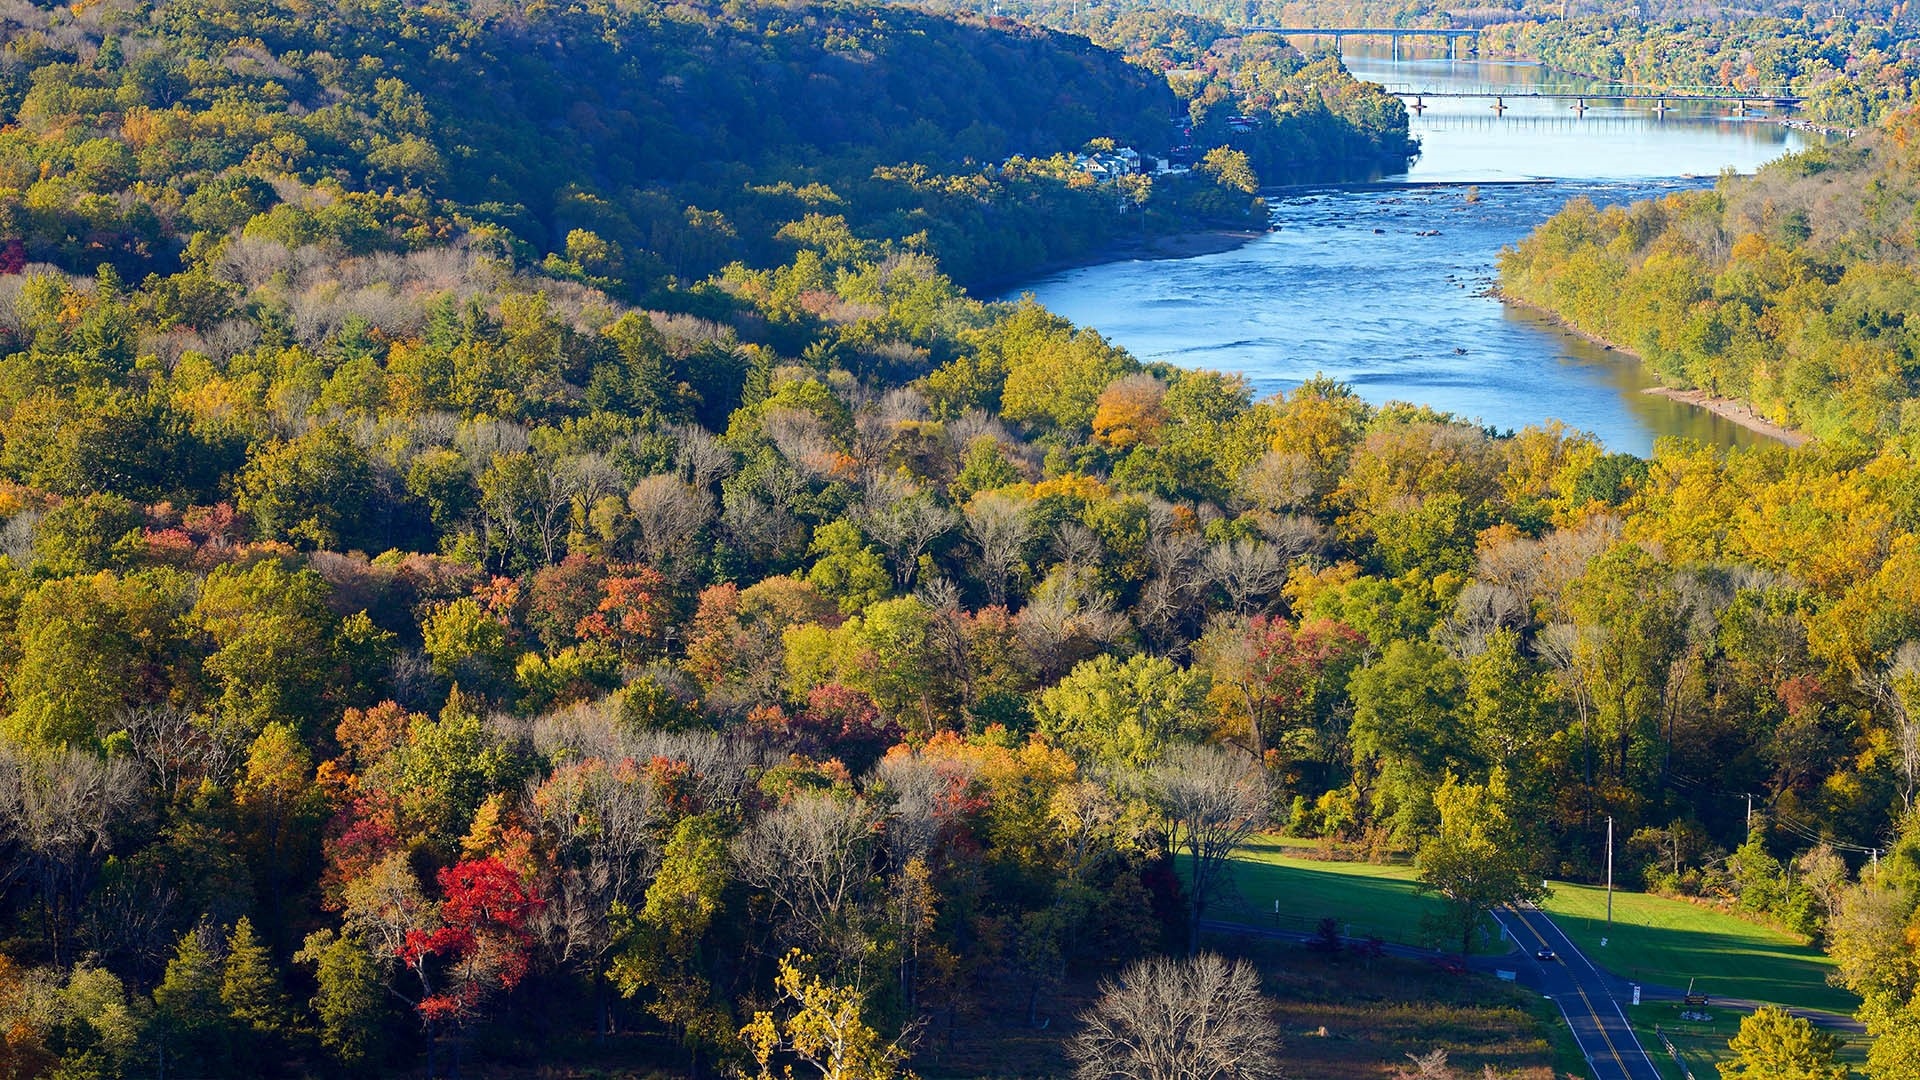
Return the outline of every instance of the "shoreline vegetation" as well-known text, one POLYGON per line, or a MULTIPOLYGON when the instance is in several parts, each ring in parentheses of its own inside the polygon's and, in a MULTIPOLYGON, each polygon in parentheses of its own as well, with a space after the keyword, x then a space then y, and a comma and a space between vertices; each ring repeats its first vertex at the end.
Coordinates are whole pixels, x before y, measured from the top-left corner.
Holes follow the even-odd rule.
POLYGON ((1188 232, 1134 237, 1118 240, 1080 255, 1054 259, 1016 275, 971 285, 967 291, 978 299, 989 301, 1015 287, 1029 285, 1068 271, 1121 262, 1170 260, 1192 258, 1235 250, 1276 230, 1207 228, 1188 232))
MULTIPOLYGON (((1773 422, 1758 414, 1749 403, 1736 399, 1717 396, 1702 390, 1657 385, 1641 389, 1641 393, 1665 398, 1704 410, 1754 433, 1779 442, 1791 448, 1797 448, 1811 441, 1812 436, 1795 428, 1773 422)), ((1563 330, 1606 350, 1627 358, 1651 371, 1644 357, 1638 353, 1578 327, 1552 309, 1517 298, 1494 286, 1485 294, 1504 304, 1539 315, 1563 330)))

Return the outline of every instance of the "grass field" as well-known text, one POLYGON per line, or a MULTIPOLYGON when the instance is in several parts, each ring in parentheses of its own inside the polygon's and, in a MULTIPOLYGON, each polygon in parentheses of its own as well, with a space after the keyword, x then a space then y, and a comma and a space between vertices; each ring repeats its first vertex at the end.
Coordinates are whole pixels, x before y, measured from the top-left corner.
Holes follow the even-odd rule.
MULTIPOLYGON (((1451 975, 1429 964, 1390 957, 1367 959, 1348 954, 1322 955, 1291 943, 1240 938, 1212 943, 1247 957, 1261 970, 1283 1041, 1281 1057, 1286 1076, 1318 1080, 1380 1080, 1407 1063, 1406 1055, 1444 1047, 1460 1075, 1478 1077, 1487 1065, 1505 1080, 1553 1080, 1580 1062, 1558 1014, 1538 1019, 1537 997, 1517 989, 1451 975)), ((1091 1004, 1097 991, 1095 980, 1081 977, 1045 994, 1039 1004, 1045 1027, 1027 1023, 1024 994, 1017 993, 964 1016, 951 1033, 939 1018, 925 1031, 912 1065, 925 1080, 1035 1080, 1071 1074, 1066 1042, 1079 1030, 1078 1014, 1091 1004)))
MULTIPOLYGON (((1629 1020, 1639 1033, 1643 1044, 1664 1076, 1679 1080, 1682 1073, 1661 1045, 1655 1033, 1656 1027, 1669 1037, 1696 1080, 1719 1080, 1718 1062, 1728 1055, 1728 1040, 1737 1032, 1742 1013, 1730 1010, 1713 1010, 1714 1019, 1710 1024, 1679 1020, 1680 1006, 1670 1003, 1650 1004, 1628 1008, 1629 1020)), ((1842 1035, 1844 1042, 1839 1058, 1858 1067, 1865 1061, 1866 1039, 1861 1035, 1842 1035)))
POLYGON ((1441 901, 1416 891, 1414 870, 1408 865, 1326 861, 1304 857, 1305 846, 1273 835, 1259 835, 1243 846, 1235 867, 1235 882, 1244 908, 1232 909, 1218 902, 1209 913, 1211 918, 1310 933, 1322 918, 1338 918, 1349 937, 1377 936, 1388 942, 1412 945, 1429 945, 1421 930, 1422 917, 1441 910, 1441 901))
MULTIPOLYGON (((1703 907, 1639 893, 1615 892, 1614 930, 1604 931, 1605 890, 1555 882, 1553 895, 1543 906, 1594 961, 1625 977, 1683 989, 1695 977, 1697 990, 1714 996, 1743 998, 1848 1014, 1859 1004, 1852 996, 1825 983, 1831 963, 1817 950, 1785 934, 1703 907), (1605 949, 1598 944, 1604 933, 1610 940, 1605 949)), ((1263 834, 1244 846, 1234 868, 1240 904, 1217 901, 1209 917, 1309 933, 1320 919, 1335 916, 1352 935, 1374 934, 1390 942, 1425 946, 1421 917, 1439 909, 1439 901, 1416 891, 1413 868, 1404 864, 1327 861, 1306 857, 1312 848, 1300 842, 1263 834)))
POLYGON ((1554 883, 1552 896, 1541 905, 1595 962, 1626 978, 1683 988, 1694 978, 1696 990, 1713 996, 1742 998, 1850 1014, 1858 1005, 1858 998, 1825 982, 1833 964, 1819 951, 1788 935, 1701 906, 1639 893, 1615 892, 1613 930, 1605 928, 1605 891, 1591 886, 1554 883))

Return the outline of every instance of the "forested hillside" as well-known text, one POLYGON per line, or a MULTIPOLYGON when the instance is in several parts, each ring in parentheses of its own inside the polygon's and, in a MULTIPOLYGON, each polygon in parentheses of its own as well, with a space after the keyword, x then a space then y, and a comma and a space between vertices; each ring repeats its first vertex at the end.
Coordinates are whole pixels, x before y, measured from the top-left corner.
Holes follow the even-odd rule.
POLYGON ((1514 23, 1490 27, 1481 40, 1487 54, 1535 59, 1555 69, 1638 86, 1797 94, 1807 99, 1795 115, 1818 123, 1846 128, 1863 128, 1914 102, 1912 86, 1920 72, 1920 40, 1913 27, 1894 20, 1796 17, 1717 18, 1693 22, 1652 22, 1639 18, 1613 17, 1514 23))
MULTIPOLYGON (((4 256, 12 268, 44 260, 84 273, 107 261, 128 281, 179 269, 233 227, 296 246, 326 240, 354 253, 421 249, 461 235, 522 260, 559 252, 583 273, 636 299, 672 280, 695 283, 736 258, 764 266, 792 253, 774 234, 812 209, 847 216, 864 238, 893 238, 934 250, 961 281, 1003 276, 1142 232, 1261 220, 1245 199, 1210 207, 1164 185, 1138 185, 1121 200, 1144 204, 1146 213, 1123 220, 1111 191, 1098 191, 1061 156, 1101 137, 1164 155, 1176 144, 1176 103, 1166 81, 1082 40, 1008 23, 963 22, 891 8, 744 8, 730 16, 686 6, 500 8, 168 3, 149 7, 111 1, 72 8, 14 7, 6 18, 0 108, 11 117, 0 218, 22 242, 4 256), (568 254, 565 239, 578 230, 583 250, 568 254)), ((1342 167, 1334 152, 1265 163, 1324 174, 1342 167)), ((1321 73, 1329 94, 1356 85, 1336 71, 1321 73)), ((1397 126, 1404 145, 1403 112, 1360 121, 1397 126)))
POLYGON ((1914 112, 1892 116, 1882 130, 1841 147, 1813 150, 1778 161, 1751 178, 1728 177, 1716 188, 1603 211, 1578 200, 1503 258, 1501 283, 1509 294, 1552 310, 1588 332, 1636 350, 1670 383, 1751 401, 1764 415, 1840 444, 1859 446, 1908 436, 1917 374, 1915 265, 1920 256, 1910 222, 1920 191, 1915 181, 1914 112))
MULTIPOLYGON (((1190 949, 1218 889, 1222 838, 1267 823, 1365 851, 1419 846, 1455 806, 1496 818, 1519 871, 1590 875, 1609 814, 1647 881, 1864 949, 1848 977, 1890 1017, 1912 1006, 1903 846, 1868 887, 1823 840, 1887 847, 1920 784, 1920 581, 1912 452, 1900 439, 1728 455, 1677 445, 1641 462, 1559 429, 1502 436, 1410 404, 1374 408, 1323 379, 1262 403, 1235 377, 1148 365, 1031 304, 981 304, 955 282, 1089 249, 1106 237, 1258 215, 1252 159, 1322 121, 1389 152, 1396 119, 1325 61, 1306 66, 1270 43, 1208 44, 1185 92, 1074 37, 885 8, 113 4, 6 9, 0 263, 0 1056, 14 1077, 450 1074, 508 1067, 764 1077, 811 1058, 868 1079, 939 1067, 990 1023, 1071 1035, 1060 993, 1142 953, 1190 949), (1091 138, 1150 140, 1180 101, 1263 109, 1259 141, 1206 146, 1191 177, 1098 183, 1065 156, 1091 138), (1731 789, 1760 795, 1752 837, 1731 789), (1214 857, 1182 880, 1174 850, 1214 857)), ((1052 1042, 1029 1072, 1069 1069, 1052 1042)))

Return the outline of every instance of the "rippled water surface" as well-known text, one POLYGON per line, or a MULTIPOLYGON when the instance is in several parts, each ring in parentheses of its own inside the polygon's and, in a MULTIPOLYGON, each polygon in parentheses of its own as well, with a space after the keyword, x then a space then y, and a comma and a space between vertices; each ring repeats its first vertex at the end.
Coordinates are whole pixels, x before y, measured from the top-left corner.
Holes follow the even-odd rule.
MULTIPOLYGON (((1185 259, 1112 263, 1065 272, 1025 286, 1047 307, 1097 330, 1142 358, 1244 373, 1261 394, 1286 389, 1319 372, 1345 379, 1370 401, 1407 400, 1431 404, 1504 430, 1555 419, 1599 435, 1609 448, 1645 454, 1659 435, 1680 435, 1725 444, 1749 443, 1757 437, 1702 410, 1639 392, 1654 382, 1637 363, 1482 294, 1494 277, 1497 255, 1574 196, 1618 203, 1707 183, 1725 167, 1746 171, 1804 144, 1805 136, 1779 125, 1735 117, 1719 105, 1683 106, 1657 118, 1648 103, 1593 107, 1577 118, 1566 102, 1513 98, 1499 117, 1487 101, 1441 98, 1414 120, 1424 154, 1389 190, 1296 192, 1273 199, 1273 232, 1233 251, 1185 259)), ((1390 85, 1432 89, 1562 85, 1535 66, 1433 60, 1404 62, 1348 56, 1355 73, 1390 85)))

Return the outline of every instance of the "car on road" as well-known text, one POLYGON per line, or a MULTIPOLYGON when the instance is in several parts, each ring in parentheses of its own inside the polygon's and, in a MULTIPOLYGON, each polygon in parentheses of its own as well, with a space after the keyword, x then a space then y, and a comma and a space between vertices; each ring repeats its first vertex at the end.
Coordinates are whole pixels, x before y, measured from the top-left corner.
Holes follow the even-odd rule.
POLYGON ((1557 960, 1555 952, 1550 948, 1542 948, 1536 951, 1535 956, 1536 960, 1542 962, 1553 962, 1557 960))

